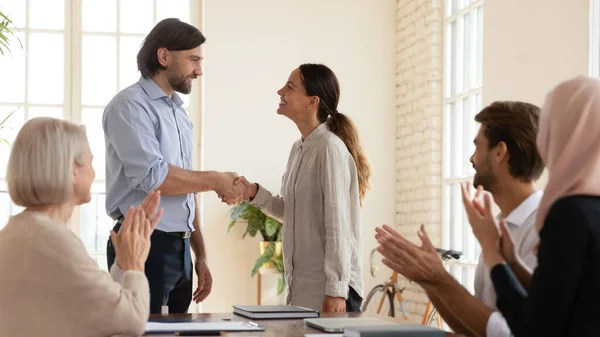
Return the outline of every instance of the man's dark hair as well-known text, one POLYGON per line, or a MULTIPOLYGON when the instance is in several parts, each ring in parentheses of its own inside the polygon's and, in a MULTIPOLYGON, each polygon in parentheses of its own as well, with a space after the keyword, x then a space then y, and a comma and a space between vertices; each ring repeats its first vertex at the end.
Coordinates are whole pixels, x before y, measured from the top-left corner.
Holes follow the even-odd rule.
POLYGON ((485 126, 484 134, 488 141, 489 149, 495 146, 502 142, 506 143, 509 155, 509 169, 512 176, 526 182, 535 181, 540 177, 544 169, 544 165, 537 148, 536 141, 539 120, 540 108, 535 105, 527 103, 514 101, 497 101, 484 108, 475 117, 475 121, 480 123, 485 126))
POLYGON ((137 55, 137 63, 138 69, 143 77, 147 78, 156 74, 161 70, 166 70, 166 67, 162 66, 158 60, 157 51, 160 48, 165 48, 172 51, 178 51, 194 49, 204 43, 206 39, 200 31, 195 27, 176 18, 169 18, 161 21, 152 29, 143 42, 140 50, 137 55))

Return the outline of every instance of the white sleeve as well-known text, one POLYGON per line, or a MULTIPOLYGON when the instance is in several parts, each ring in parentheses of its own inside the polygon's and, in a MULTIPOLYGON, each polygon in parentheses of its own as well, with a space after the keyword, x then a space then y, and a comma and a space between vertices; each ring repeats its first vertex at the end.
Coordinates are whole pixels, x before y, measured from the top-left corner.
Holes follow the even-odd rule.
POLYGON ((488 320, 486 330, 486 337, 512 337, 511 331, 505 319, 500 312, 496 311, 491 314, 488 320))

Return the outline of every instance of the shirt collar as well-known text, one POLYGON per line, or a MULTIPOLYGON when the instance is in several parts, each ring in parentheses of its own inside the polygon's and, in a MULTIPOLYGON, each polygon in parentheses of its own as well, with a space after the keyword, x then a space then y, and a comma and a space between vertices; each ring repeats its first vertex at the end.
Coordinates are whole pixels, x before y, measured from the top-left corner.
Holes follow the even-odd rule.
POLYGON ((138 81, 143 89, 148 95, 150 99, 155 100, 159 98, 166 98, 173 101, 177 107, 181 107, 183 104, 183 102, 179 95, 174 91, 171 98, 159 87, 153 79, 149 78, 145 78, 142 76, 138 81))
POLYGON ((543 191, 537 191, 533 193, 511 212, 508 215, 505 219, 506 222, 517 226, 521 226, 532 214, 537 211, 543 195, 543 191))
POLYGON ((325 122, 323 123, 322 123, 313 130, 305 140, 301 140, 296 143, 297 148, 301 148, 305 151, 307 150, 319 139, 328 131, 327 123, 325 122))

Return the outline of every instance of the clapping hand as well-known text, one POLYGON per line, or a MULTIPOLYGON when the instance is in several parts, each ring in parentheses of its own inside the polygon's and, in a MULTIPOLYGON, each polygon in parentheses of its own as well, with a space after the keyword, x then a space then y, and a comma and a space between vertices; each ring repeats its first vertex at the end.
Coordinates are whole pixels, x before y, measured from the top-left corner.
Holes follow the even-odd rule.
MULTIPOLYGON (((492 196, 488 193, 483 194, 484 203, 482 204, 478 197, 482 190, 480 186, 476 195, 472 200, 470 193, 471 183, 461 184, 461 189, 463 202, 468 218, 470 224, 474 234, 481 246, 485 263, 490 269, 495 265, 505 261, 501 249, 500 234, 494 217, 492 213, 492 196)), ((504 238, 511 241, 505 243, 507 249, 514 249, 510 236, 504 238)))
POLYGON ((150 236, 163 215, 163 209, 157 210, 160 203, 160 192, 153 192, 149 193, 143 203, 137 207, 130 207, 118 232, 111 230, 110 235, 112 243, 115 249, 117 266, 123 270, 133 270, 144 271, 144 265, 150 249, 150 236))

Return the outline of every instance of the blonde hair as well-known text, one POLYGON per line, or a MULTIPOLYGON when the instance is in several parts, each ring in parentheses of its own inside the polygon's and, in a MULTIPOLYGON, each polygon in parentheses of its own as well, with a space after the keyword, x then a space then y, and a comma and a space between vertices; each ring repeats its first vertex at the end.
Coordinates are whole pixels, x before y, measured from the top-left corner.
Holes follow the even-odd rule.
POLYGON ((73 164, 83 164, 83 157, 89 147, 85 127, 65 120, 47 117, 38 117, 27 121, 22 127, 13 143, 8 163, 6 180, 9 194, 15 204, 24 207, 44 205, 58 205, 69 201, 73 194, 73 164))

